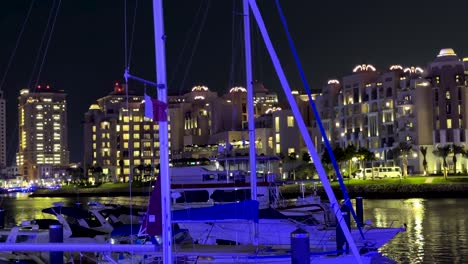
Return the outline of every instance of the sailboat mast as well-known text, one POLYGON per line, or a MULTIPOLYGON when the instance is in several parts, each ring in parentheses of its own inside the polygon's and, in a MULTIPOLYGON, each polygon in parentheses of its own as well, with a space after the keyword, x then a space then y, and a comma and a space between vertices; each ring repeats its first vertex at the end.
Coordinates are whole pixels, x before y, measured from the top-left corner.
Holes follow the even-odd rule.
MULTIPOLYGON (((170 186, 169 165, 168 131, 168 118, 160 118, 159 123, 160 159, 160 171, 161 195, 162 221, 162 233, 163 263, 173 263, 172 250, 172 235, 171 212, 170 186)), ((164 21, 162 0, 153 0, 153 12, 154 26, 156 71, 157 91, 158 100, 163 104, 163 107, 167 106, 167 86, 166 67, 165 42, 164 21)), ((166 117, 167 117, 167 108, 159 109, 166 117)), ((156 115, 160 113, 153 113, 156 115)))
POLYGON ((247 98, 248 125, 249 143, 249 153, 251 185, 252 190, 251 195, 252 200, 257 200, 256 160, 255 132, 254 117, 254 105, 253 101, 254 93, 253 89, 252 68, 251 50, 250 29, 250 20, 249 11, 248 0, 243 0, 244 33, 245 49, 246 78, 247 98))
POLYGON ((272 61, 290 106, 307 147, 310 153, 319 176, 325 191, 330 201, 330 204, 336 216, 345 236, 356 259, 357 263, 362 263, 358 249, 345 222, 341 213, 340 206, 334 194, 323 166, 309 134, 308 130, 294 98, 282 68, 267 31, 263 20, 255 0, 249 0, 249 4, 251 8, 257 23, 272 61))
MULTIPOLYGON (((254 115, 255 115, 254 110, 253 100, 254 94, 253 88, 252 69, 251 48, 250 29, 250 11, 249 7, 248 0, 243 0, 243 7, 244 39, 246 74, 247 103, 248 123, 249 145, 250 178, 251 188, 251 200, 257 200, 257 192, 256 159, 255 130, 254 115)), ((258 243, 258 225, 254 222, 254 244, 257 245, 258 243)))

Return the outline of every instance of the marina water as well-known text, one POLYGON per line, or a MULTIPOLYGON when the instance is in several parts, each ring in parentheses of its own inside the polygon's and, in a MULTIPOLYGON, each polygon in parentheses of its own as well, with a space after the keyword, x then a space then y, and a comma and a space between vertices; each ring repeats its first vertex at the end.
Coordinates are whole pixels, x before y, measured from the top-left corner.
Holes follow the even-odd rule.
MULTIPOLYGON (((382 253, 399 263, 468 263, 468 223, 468 199, 424 199, 417 198, 409 199, 364 200, 364 218, 370 220, 374 226, 391 226, 396 227, 407 224, 407 231, 398 235, 395 239, 381 249, 382 253)), ((89 201, 95 201, 103 203, 115 203, 125 205, 130 203, 130 197, 107 197, 91 198, 87 197, 65 198, 29 198, 27 194, 15 193, 0 197, 0 204, 5 210, 7 224, 19 223, 23 220, 38 218, 46 218, 47 216, 41 213, 42 209, 49 207, 55 202, 62 202, 66 205, 72 205, 78 202, 85 204, 89 201)), ((147 197, 133 197, 131 203, 140 206, 146 206, 147 197)))

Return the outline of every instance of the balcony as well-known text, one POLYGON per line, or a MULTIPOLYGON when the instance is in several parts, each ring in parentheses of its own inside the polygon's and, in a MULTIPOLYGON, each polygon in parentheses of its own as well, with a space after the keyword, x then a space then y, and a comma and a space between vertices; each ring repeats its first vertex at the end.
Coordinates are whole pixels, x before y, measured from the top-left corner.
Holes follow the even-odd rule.
POLYGON ((411 105, 413 105, 413 100, 398 100, 397 103, 398 106, 411 105))

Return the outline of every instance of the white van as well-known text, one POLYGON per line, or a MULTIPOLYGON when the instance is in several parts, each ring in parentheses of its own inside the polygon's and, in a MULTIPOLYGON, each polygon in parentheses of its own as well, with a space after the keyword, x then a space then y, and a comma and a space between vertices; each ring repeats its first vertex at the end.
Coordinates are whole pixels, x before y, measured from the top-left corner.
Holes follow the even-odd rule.
POLYGON ((354 177, 354 178, 359 179, 371 179, 372 177, 372 168, 362 168, 364 169, 359 169, 353 173, 354 177))
POLYGON ((402 172, 400 167, 394 166, 392 167, 378 167, 378 177, 381 178, 401 178, 402 176, 402 172))
POLYGON ((355 178, 363 179, 367 179, 388 178, 401 178, 402 176, 401 168, 399 167, 394 166, 392 167, 377 167, 360 169, 355 172, 355 178))

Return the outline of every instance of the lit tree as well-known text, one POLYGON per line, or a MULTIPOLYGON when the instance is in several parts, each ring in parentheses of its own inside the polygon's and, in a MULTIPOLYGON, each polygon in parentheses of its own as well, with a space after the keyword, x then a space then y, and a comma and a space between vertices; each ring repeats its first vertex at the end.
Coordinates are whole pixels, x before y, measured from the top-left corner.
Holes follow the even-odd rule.
POLYGON ((362 147, 358 149, 357 152, 356 156, 361 163, 364 161, 372 161, 376 160, 375 153, 370 151, 369 149, 362 147))
POLYGON ((391 150, 393 155, 393 157, 399 157, 402 161, 402 169, 403 177, 406 178, 408 174, 408 169, 407 171, 408 163, 408 156, 411 155, 412 151, 412 146, 410 143, 406 142, 400 142, 398 145, 391 150))
POLYGON ((427 153, 427 147, 420 146, 420 150, 423 156, 423 165, 424 175, 427 175, 428 171, 428 166, 426 157, 427 153))
POLYGON ((433 153, 434 155, 443 159, 443 169, 444 179, 447 180, 448 168, 447 162, 446 159, 449 154, 450 154, 451 150, 451 146, 450 145, 447 145, 443 146, 437 146, 437 149, 433 151, 433 153))
POLYGON ((456 170, 457 158, 456 156, 459 154, 464 154, 465 152, 464 146, 463 145, 459 145, 453 144, 451 146, 451 150, 453 154, 453 159, 452 159, 454 167, 453 169, 454 174, 456 174, 456 170))
POLYGON ((355 146, 353 145, 348 145, 344 151, 346 162, 347 160, 349 168, 348 173, 348 177, 351 177, 352 167, 353 158, 357 158, 357 150, 355 146))

